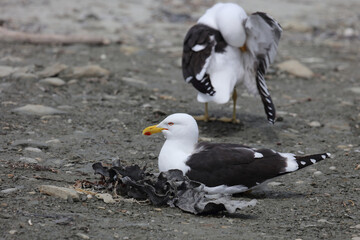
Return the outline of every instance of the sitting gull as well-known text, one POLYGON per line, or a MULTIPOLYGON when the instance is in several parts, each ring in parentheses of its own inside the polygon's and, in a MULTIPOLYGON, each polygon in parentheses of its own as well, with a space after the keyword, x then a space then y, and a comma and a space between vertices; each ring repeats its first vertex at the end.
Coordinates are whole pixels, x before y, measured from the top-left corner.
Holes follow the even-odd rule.
POLYGON ((160 123, 156 125, 148 127, 143 130, 143 135, 150 135, 156 133, 162 132, 166 140, 159 154, 158 163, 160 172, 165 172, 174 169, 179 169, 190 179, 205 184, 204 190, 211 194, 232 194, 247 191, 272 178, 301 169, 331 156, 327 153, 304 156, 296 156, 291 153, 283 153, 277 152, 271 149, 261 148, 253 148, 239 144, 198 142, 198 126, 195 119, 190 115, 182 113, 177 113, 169 116, 160 123))

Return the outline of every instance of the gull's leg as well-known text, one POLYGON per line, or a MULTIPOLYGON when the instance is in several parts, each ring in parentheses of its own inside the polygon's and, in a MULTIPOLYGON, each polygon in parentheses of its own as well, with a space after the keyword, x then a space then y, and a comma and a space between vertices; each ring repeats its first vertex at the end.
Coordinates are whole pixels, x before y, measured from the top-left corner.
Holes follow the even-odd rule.
POLYGON ((219 121, 225 122, 240 123, 240 121, 236 119, 236 107, 237 95, 236 88, 234 88, 232 96, 233 104, 233 113, 232 118, 229 118, 225 117, 219 118, 219 121))
POLYGON ((206 101, 205 106, 204 115, 196 116, 194 116, 194 119, 198 121, 202 121, 207 122, 211 119, 209 119, 208 108, 208 104, 206 101))

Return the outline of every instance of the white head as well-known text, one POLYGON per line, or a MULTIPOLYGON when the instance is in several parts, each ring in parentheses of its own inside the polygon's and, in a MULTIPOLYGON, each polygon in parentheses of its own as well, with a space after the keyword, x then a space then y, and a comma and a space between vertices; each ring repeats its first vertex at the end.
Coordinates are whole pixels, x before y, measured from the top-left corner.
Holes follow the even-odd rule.
POLYGON ((198 126, 194 118, 188 114, 182 113, 176 113, 166 117, 163 121, 156 125, 147 127, 143 131, 143 135, 150 135, 156 133, 162 132, 167 140, 183 140, 190 141, 196 143, 198 139, 198 126))
POLYGON ((236 47, 240 47, 244 46, 246 39, 246 34, 244 26, 244 22, 247 17, 246 12, 238 5, 234 3, 218 3, 214 5, 214 6, 207 10, 205 14, 200 18, 198 22, 209 26, 214 28, 220 31, 226 42, 230 45, 236 47))

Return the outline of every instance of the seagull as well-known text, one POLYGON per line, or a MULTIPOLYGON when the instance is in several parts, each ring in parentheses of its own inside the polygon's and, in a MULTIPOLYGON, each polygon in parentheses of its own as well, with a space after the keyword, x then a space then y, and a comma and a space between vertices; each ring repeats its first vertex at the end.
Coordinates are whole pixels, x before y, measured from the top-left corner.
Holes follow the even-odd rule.
POLYGON ((143 135, 150 135, 161 132, 166 139, 158 158, 158 165, 160 172, 165 172, 174 169, 181 170, 183 174, 190 179, 201 183, 205 186, 203 190, 210 194, 233 194, 248 191, 270 179, 285 174, 293 172, 330 157, 330 154, 325 153, 303 156, 297 156, 291 153, 283 153, 277 152, 271 149, 261 148, 254 148, 238 144, 226 143, 220 143, 198 142, 198 136, 199 134, 197 122, 192 116, 184 113, 176 113, 169 116, 157 125, 147 127, 143 131, 143 135))
POLYGON ((236 86, 243 83, 250 94, 255 95, 259 94, 262 100, 268 121, 274 125, 276 115, 275 108, 266 84, 264 77, 267 71, 269 65, 273 62, 277 52, 277 47, 282 31, 280 24, 267 14, 262 12, 256 12, 248 16, 242 7, 233 3, 217 3, 205 12, 195 25, 189 29, 184 39, 182 61, 182 70, 185 81, 192 84, 194 88, 198 91, 197 100, 205 104, 205 111, 203 116, 196 117, 197 120, 202 120, 207 121, 210 119, 208 113, 208 102, 214 102, 220 104, 228 103, 232 94, 233 106, 233 114, 232 118, 223 118, 219 120, 227 122, 239 122, 236 118, 236 101, 237 97, 236 86))

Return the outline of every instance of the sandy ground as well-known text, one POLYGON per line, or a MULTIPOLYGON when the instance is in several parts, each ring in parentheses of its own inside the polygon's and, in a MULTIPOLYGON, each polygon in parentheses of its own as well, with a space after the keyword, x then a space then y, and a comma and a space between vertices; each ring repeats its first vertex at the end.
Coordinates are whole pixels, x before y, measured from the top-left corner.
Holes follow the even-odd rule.
MULTIPOLYGON (((81 196, 80 201, 65 200, 40 193, 38 189, 40 185, 72 186, 76 180, 95 180, 91 166, 95 162, 111 163, 112 159, 119 158, 123 164, 147 166, 150 171, 157 171, 157 156, 163 141, 161 136, 146 137, 141 135, 142 129, 163 119, 166 115, 177 112, 202 114, 203 106, 195 101, 196 91, 182 80, 180 62, 183 38, 187 30, 214 1, 163 0, 159 1, 85 1, 35 1, 5 0, 0 2, 0 23, 10 29, 34 33, 76 34, 120 38, 124 44, 103 46, 71 45, 40 45, 0 42, 0 239, 256 239, 360 239, 360 165, 360 52, 359 21, 360 3, 356 1, 319 1, 309 0, 296 3, 288 0, 264 1, 238 1, 249 13, 260 10, 272 15, 285 27, 277 58, 267 76, 269 88, 278 111, 279 120, 273 127, 268 124, 259 98, 249 96, 244 89, 239 88, 238 117, 243 124, 237 125, 217 122, 199 123, 201 139, 206 141, 239 143, 272 148, 284 152, 303 154, 330 152, 334 157, 298 172, 275 179, 264 196, 256 196, 259 204, 233 214, 220 213, 214 216, 195 216, 170 207, 159 208, 147 204, 121 199, 116 204, 107 204, 98 199, 81 196), (292 58, 315 72, 311 78, 297 77, 278 68, 277 64, 292 58), (12 111, 28 104, 42 105, 60 110, 62 114, 39 113, 21 114, 12 111), (43 79, 52 75, 65 81, 60 84, 46 84, 43 79), (55 74, 44 74, 43 70, 54 65, 63 70, 55 74), (72 68, 98 64, 101 68, 86 69, 80 74, 72 68)), ((210 113, 214 116, 231 116, 231 103, 223 105, 210 104, 210 113)))

